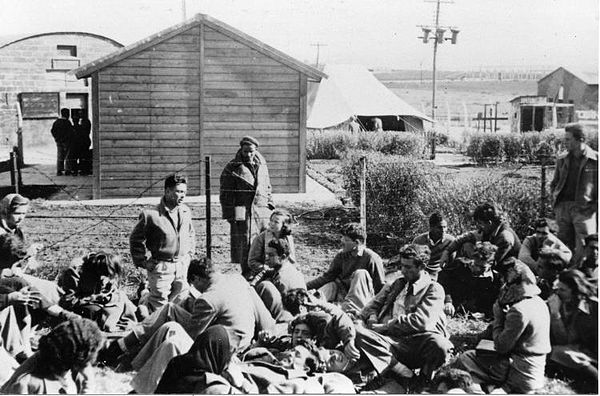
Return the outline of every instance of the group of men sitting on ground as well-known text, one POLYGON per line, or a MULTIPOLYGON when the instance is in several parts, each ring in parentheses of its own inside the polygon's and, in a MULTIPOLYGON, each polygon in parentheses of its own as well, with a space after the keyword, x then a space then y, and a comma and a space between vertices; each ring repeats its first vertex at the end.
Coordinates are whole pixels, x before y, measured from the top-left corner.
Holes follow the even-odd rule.
MULTIPOLYGON (((297 266, 291 229, 293 217, 284 210, 274 210, 267 228, 251 243, 247 274, 223 274, 206 258, 195 258, 168 276, 169 293, 142 292, 136 306, 123 291, 123 267, 120 256, 103 252, 91 253, 62 272, 56 283, 29 276, 35 252, 27 249, 20 226, 30 202, 20 195, 10 194, 0 202, 0 255, 1 261, 0 298, 2 390, 8 393, 83 393, 93 389, 94 365, 97 361, 121 371, 135 371, 131 386, 138 393, 344 393, 382 389, 394 382, 415 391, 427 386, 432 392, 458 386, 469 392, 501 388, 508 392, 526 393, 543 387, 546 370, 562 370, 597 386, 597 234, 585 238, 585 255, 573 261, 570 249, 550 233, 546 220, 535 221, 535 233, 521 242, 495 205, 486 203, 475 208, 474 219, 478 229, 454 238, 446 233, 447 223, 439 213, 431 214, 428 232, 401 248, 388 264, 388 276, 380 255, 366 247, 366 232, 357 222, 342 226, 342 248, 327 271, 307 283, 297 266), (456 352, 447 327, 447 317, 459 312, 492 319, 476 349, 459 354, 450 367, 440 370, 456 352), (31 328, 37 324, 53 328, 39 340, 36 353, 31 343, 31 328), (118 329, 126 332, 115 337, 118 329), (112 341, 103 341, 107 333, 112 341)), ((153 290, 158 290, 166 278, 157 273, 153 290)), ((150 215, 143 214, 138 224, 158 221, 150 215)), ((188 220, 179 213, 174 224, 185 225, 188 220)))

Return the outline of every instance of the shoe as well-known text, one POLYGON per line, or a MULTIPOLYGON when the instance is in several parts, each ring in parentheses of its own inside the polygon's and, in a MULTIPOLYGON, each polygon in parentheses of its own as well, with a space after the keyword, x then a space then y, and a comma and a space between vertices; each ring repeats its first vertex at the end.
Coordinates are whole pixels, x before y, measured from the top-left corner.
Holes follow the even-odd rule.
POLYGON ((73 176, 78 176, 78 175, 77 171, 74 171, 70 174, 73 176))
POLYGON ((57 171, 56 174, 56 176, 62 176, 63 174, 63 172, 61 171, 57 171))

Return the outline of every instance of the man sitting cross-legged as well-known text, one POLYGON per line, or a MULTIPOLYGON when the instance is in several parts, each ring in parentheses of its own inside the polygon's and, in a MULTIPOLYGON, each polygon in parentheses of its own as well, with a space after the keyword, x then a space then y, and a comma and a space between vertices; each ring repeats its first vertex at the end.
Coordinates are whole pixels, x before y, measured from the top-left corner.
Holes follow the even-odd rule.
POLYGON ((449 352, 454 347, 448 338, 446 327, 446 317, 443 311, 444 305, 444 291, 442 286, 432 280, 425 270, 429 257, 429 250, 426 246, 416 245, 405 245, 400 250, 402 277, 382 289, 362 311, 360 316, 366 327, 357 326, 356 347, 365 354, 380 375, 388 373, 408 377, 404 365, 412 369, 420 368, 421 380, 431 380, 434 371, 444 363, 449 352))
POLYGON ((306 289, 306 284, 303 275, 292 264, 289 260, 290 248, 287 239, 272 239, 268 244, 265 250, 266 258, 266 264, 261 272, 257 274, 250 284, 256 284, 255 289, 267 308, 278 323, 285 322, 289 322, 293 317, 288 311, 284 309, 282 301, 282 295, 291 290, 296 289, 306 289))
POLYGON ((381 257, 365 245, 366 239, 366 233, 363 227, 357 223, 349 223, 342 228, 342 251, 335 256, 329 269, 323 274, 307 283, 308 290, 317 289, 323 298, 329 302, 340 302, 344 310, 349 313, 358 313, 374 295, 380 291, 385 282, 385 274, 381 257))
MULTIPOLYGON (((169 303, 135 326, 127 336, 113 342, 103 353, 104 360, 112 361, 125 352, 133 351, 137 348, 144 346, 163 324, 172 321, 177 322, 189 335, 193 339, 211 325, 216 324, 223 325, 229 333, 232 346, 235 350, 249 345, 257 330, 263 330, 272 329, 276 323, 254 290, 240 274, 225 275, 218 272, 208 259, 191 261, 188 271, 188 280, 202 294, 193 301, 192 312, 188 311, 179 305, 169 303)), ((138 355, 135 360, 146 361, 138 355)))

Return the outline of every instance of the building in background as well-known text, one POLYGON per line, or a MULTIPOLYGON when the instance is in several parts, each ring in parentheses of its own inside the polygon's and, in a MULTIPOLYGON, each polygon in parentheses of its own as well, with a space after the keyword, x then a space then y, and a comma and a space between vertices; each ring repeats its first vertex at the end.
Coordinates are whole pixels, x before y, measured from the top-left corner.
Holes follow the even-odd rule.
POLYGON ((218 191, 220 173, 239 148, 239 141, 245 135, 252 135, 260 141, 260 151, 267 160, 274 192, 304 192, 306 187, 306 129, 308 80, 321 81, 325 74, 214 18, 200 14, 190 20, 162 31, 77 69, 75 73, 78 78, 86 79, 91 77, 94 150, 93 198, 160 196, 163 190, 162 180, 170 173, 183 170, 188 176, 188 193, 196 196, 204 191, 204 157, 210 155, 212 159, 212 191, 218 191))
POLYGON ((13 37, 0 37, 0 147, 11 147, 17 145, 18 103, 22 114, 22 140, 26 159, 28 146, 55 145, 49 130, 53 122, 60 115, 60 108, 66 107, 76 112, 88 111, 90 98, 90 88, 88 80, 78 80, 70 71, 85 63, 123 47, 120 43, 103 36, 82 32, 51 32, 32 35, 13 37))
POLYGON ((568 70, 563 67, 559 67, 538 81, 538 95, 551 98, 559 103, 572 103, 576 110, 593 110, 598 111, 598 71, 590 72, 568 70))
POLYGON ((543 96, 527 95, 516 97, 510 101, 512 109, 510 117, 511 127, 511 132, 543 131, 549 129, 563 128, 568 122, 573 122, 575 118, 574 107, 573 103, 562 103, 554 102, 543 96))

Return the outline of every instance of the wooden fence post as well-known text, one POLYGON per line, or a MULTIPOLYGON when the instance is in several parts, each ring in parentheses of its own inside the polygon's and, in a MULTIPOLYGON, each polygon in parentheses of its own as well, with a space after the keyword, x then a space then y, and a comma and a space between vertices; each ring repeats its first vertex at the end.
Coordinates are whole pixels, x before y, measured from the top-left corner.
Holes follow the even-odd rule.
POLYGON ((205 184, 206 206, 206 255, 208 259, 212 258, 211 252, 212 250, 212 231, 211 222, 212 218, 211 213, 211 157, 206 155, 205 160, 205 184))
POLYGON ((366 157, 362 157, 359 159, 360 173, 360 224, 366 232, 366 157))
POLYGON ((17 175, 18 169, 18 165, 17 158, 15 150, 14 150, 9 153, 10 166, 10 170, 11 184, 15 189, 15 193, 19 194, 19 183, 17 175))
POLYGON ((544 218, 545 217, 546 196, 546 160, 545 156, 541 158, 541 199, 540 218, 544 218))

